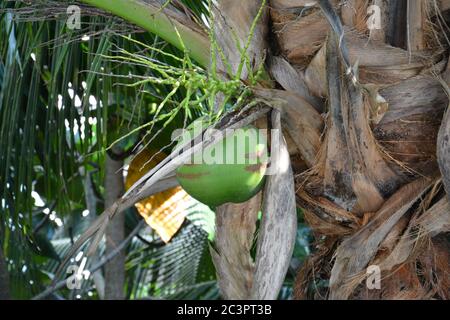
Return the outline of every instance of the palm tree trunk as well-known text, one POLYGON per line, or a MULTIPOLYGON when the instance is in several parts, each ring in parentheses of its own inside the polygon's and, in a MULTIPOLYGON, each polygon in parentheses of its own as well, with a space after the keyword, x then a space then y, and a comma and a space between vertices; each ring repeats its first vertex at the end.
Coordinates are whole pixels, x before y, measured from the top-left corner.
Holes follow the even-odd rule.
MULTIPOLYGON (((80 173, 83 177, 85 195, 86 209, 90 212, 89 217, 92 224, 97 217, 97 200, 94 193, 94 188, 91 175, 83 170, 80 169, 80 173)), ((95 285, 97 293, 100 299, 104 300, 105 294, 105 280, 102 273, 101 269, 92 274, 93 281, 95 285)), ((94 265, 99 262, 99 255, 97 251, 92 258, 92 264, 94 265)))
MULTIPOLYGON (((125 298, 124 294, 125 272, 125 252, 123 251, 118 254, 109 262, 105 266, 105 299, 110 300, 122 300, 125 298)), ((112 205, 124 192, 123 170, 123 161, 117 161, 112 159, 106 154, 105 173, 105 206, 108 207, 112 205)), ((115 215, 108 225, 105 236, 106 236, 106 255, 113 251, 125 238, 125 214, 118 214, 120 215, 115 215)))
MULTIPOLYGON (((306 219, 316 236, 316 250, 299 271, 295 292, 296 298, 360 299, 365 298, 381 299, 446 298, 445 280, 432 283, 416 266, 434 258, 432 252, 442 249, 439 233, 448 231, 448 227, 436 227, 434 232, 426 220, 433 214, 435 221, 450 221, 449 213, 445 213, 445 193, 437 176, 448 173, 446 134, 447 120, 443 121, 437 147, 437 135, 448 100, 439 82, 433 75, 442 73, 449 56, 437 53, 447 49, 449 44, 438 36, 448 34, 448 30, 433 30, 433 22, 445 24, 435 1, 348 1, 342 6, 338 6, 336 1, 318 0, 321 11, 312 9, 300 18, 277 5, 272 12, 281 52, 298 72, 313 95, 326 98, 326 126, 319 132, 322 138, 315 163, 306 162, 310 170, 298 173, 298 205, 304 210, 306 219), (380 5, 381 29, 375 32, 357 21, 365 21, 368 5, 380 5), (380 271, 381 290, 371 290, 365 283, 368 270, 374 266, 380 271), (328 37, 314 32, 323 24, 328 25, 328 37), (318 280, 329 279, 329 286, 318 286, 318 280), (436 148, 441 169, 439 173, 436 158, 436 148), (312 46, 311 39, 322 45, 312 46), (435 33, 436 37, 430 37, 429 32, 435 33)), ((441 272, 442 262, 438 261, 427 272, 436 278, 441 272)), ((300 155, 305 161, 307 153, 300 149, 300 155)), ((439 260, 446 261, 445 254, 439 260)))

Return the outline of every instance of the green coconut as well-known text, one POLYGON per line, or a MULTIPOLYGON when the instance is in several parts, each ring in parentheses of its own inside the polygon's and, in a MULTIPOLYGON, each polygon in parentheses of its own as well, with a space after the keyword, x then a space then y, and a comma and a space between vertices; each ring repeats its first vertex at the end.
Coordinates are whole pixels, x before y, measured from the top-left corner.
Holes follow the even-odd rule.
MULTIPOLYGON (((245 202, 256 194, 263 187, 267 161, 267 139, 258 129, 252 126, 248 126, 241 129, 236 130, 230 135, 218 142, 193 155, 189 164, 182 165, 177 170, 176 175, 180 184, 187 193, 199 201, 211 207, 215 207, 228 202, 237 203, 245 202)), ((179 144, 183 144, 187 140, 183 139, 179 144)))

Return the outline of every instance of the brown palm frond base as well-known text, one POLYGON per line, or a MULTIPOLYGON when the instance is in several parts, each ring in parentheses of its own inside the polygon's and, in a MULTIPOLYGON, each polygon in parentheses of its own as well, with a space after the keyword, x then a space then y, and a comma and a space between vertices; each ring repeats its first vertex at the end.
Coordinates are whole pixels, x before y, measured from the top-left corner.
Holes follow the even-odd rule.
MULTIPOLYGON (((296 70, 301 89, 309 95, 308 101, 322 101, 323 105, 315 109, 322 114, 323 128, 315 125, 315 135, 320 136, 320 141, 306 146, 316 154, 313 164, 304 144, 291 154, 294 159, 302 158, 304 162, 296 172, 297 205, 303 209, 306 221, 311 226, 315 239, 313 252, 298 272, 294 293, 296 299, 449 299, 449 254, 450 208, 448 195, 445 191, 445 159, 439 168, 436 154, 447 146, 443 137, 441 147, 437 144, 438 134, 448 103, 445 86, 448 79, 449 14, 447 4, 436 1, 320 1, 311 7, 300 1, 272 1, 271 14, 277 46, 275 53, 285 59, 285 70, 296 70), (378 5, 382 14, 381 29, 371 30, 367 23, 371 5, 378 5), (380 288, 369 289, 370 266, 375 266, 380 272, 380 288), (337 15, 327 12, 327 3, 331 3, 337 15), (338 29, 342 23, 342 34, 338 29)), ((272 72, 280 85, 289 93, 283 94, 286 98, 296 87, 282 81, 282 73, 272 72)), ((312 134, 290 131, 293 143, 312 134)), ((281 64, 276 61, 276 72, 281 64)))

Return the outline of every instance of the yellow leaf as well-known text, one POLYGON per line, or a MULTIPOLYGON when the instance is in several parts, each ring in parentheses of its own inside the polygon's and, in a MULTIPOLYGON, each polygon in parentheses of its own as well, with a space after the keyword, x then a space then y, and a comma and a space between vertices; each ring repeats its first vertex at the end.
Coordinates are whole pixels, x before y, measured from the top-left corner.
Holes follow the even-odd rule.
MULTIPOLYGON (((151 196, 142 200, 135 205, 140 215, 145 219, 146 223, 156 231, 163 241, 167 243, 179 229, 183 223, 186 215, 185 210, 190 198, 188 194, 180 187, 175 187, 151 196)), ((127 190, 146 173, 154 167, 167 156, 161 152, 155 152, 144 148, 131 162, 129 166, 125 184, 127 190)))

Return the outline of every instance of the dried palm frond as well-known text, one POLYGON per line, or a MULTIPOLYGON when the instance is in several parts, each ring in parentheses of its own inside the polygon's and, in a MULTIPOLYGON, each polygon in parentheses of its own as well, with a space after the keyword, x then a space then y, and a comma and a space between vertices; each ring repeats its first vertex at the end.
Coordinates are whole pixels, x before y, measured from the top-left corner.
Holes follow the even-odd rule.
MULTIPOLYGON (((439 8, 434 1, 419 1, 403 6, 385 1, 348 1, 339 9, 328 0, 318 1, 324 19, 330 27, 320 43, 311 43, 312 54, 302 49, 305 37, 292 38, 288 44, 279 38, 280 51, 286 55, 297 78, 302 80, 297 90, 307 97, 310 92, 314 97, 327 97, 326 122, 316 157, 317 161, 311 169, 297 174, 297 201, 299 206, 305 209, 305 216, 316 236, 335 240, 329 243, 334 260, 318 252, 299 272, 295 294, 297 298, 312 297, 310 285, 322 277, 330 277, 329 299, 356 298, 399 299, 429 298, 439 291, 442 298, 443 287, 434 290, 415 266, 419 256, 431 249, 425 243, 448 231, 447 204, 436 186, 430 189, 437 176, 436 149, 443 175, 449 166, 446 162, 445 128, 447 121, 440 122, 448 103, 448 98, 436 76, 444 71, 447 60, 447 45, 444 41, 448 34, 439 8), (366 268, 371 264, 379 265, 382 273, 382 291, 371 291, 365 288, 366 268), (366 28, 367 5, 381 5, 382 29, 373 31, 366 28), (298 48, 303 53, 291 61, 289 54, 298 48), (333 263, 333 270, 314 275, 312 270, 325 270, 333 263), (341 243, 335 252, 331 246, 341 243), (438 138, 439 124, 442 129, 438 138)), ((308 21, 308 12, 305 17, 290 18, 285 28, 308 21)), ((292 9, 273 13, 277 16, 293 14, 292 9)), ((280 78, 279 83, 287 90, 292 90, 280 78)))
POLYGON ((213 247, 210 248, 211 253, 216 269, 219 287, 222 295, 225 299, 248 299, 251 293, 251 289, 253 285, 254 271, 255 267, 250 252, 253 244, 257 218, 261 203, 261 192, 259 194, 243 204, 228 204, 220 206, 216 211, 216 239, 213 247))

